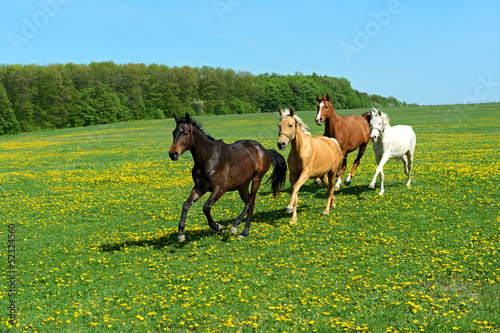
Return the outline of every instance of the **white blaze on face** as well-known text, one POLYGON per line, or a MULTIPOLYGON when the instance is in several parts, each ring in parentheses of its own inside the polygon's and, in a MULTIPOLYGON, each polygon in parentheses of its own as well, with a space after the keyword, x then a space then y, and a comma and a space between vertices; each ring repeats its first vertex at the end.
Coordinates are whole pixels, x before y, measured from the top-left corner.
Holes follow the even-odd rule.
POLYGON ((322 101, 319 105, 319 110, 317 114, 316 121, 317 123, 320 120, 321 116, 322 108, 324 107, 324 103, 322 101))

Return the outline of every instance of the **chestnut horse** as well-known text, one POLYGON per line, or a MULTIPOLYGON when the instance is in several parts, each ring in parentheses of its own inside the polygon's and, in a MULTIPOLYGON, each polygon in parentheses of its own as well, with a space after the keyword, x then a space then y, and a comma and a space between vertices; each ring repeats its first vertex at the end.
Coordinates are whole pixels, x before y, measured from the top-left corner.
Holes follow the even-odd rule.
POLYGON ((274 150, 267 150, 258 142, 251 140, 241 140, 229 145, 220 140, 216 141, 202 130, 199 124, 186 113, 185 117, 180 119, 175 115, 176 127, 173 132, 173 143, 169 153, 170 158, 175 162, 187 149, 191 152, 194 162, 192 173, 194 185, 190 195, 182 207, 181 219, 178 228, 177 240, 179 243, 185 240, 184 230, 188 209, 193 204, 208 191, 212 192, 209 198, 203 206, 203 211, 208 221, 210 228, 219 231, 224 228, 213 220, 210 213, 213 205, 225 192, 238 190, 241 198, 245 204, 243 211, 236 219, 230 228, 230 233, 237 233, 237 229, 243 218, 247 216, 245 228, 238 237, 242 238, 249 235, 250 222, 252 218, 256 195, 262 179, 273 163, 274 169, 268 181, 272 182, 273 196, 277 196, 285 184, 287 167, 284 158, 274 150), (250 194, 249 189, 250 181, 252 183, 250 194))
POLYGON ((324 121, 325 127, 324 136, 335 138, 338 142, 341 148, 343 158, 342 165, 338 180, 334 189, 339 189, 342 181, 343 175, 347 166, 347 155, 359 148, 358 154, 354 162, 351 170, 345 182, 345 185, 350 185, 354 172, 358 166, 363 155, 370 140, 370 128, 369 121, 366 116, 367 112, 363 116, 355 115, 342 116, 337 115, 331 103, 329 94, 320 98, 317 94, 316 96, 319 103, 317 106, 318 111, 316 118, 316 124, 321 125, 324 121))
POLYGON ((334 196, 334 182, 340 168, 342 159, 340 147, 335 139, 322 136, 313 137, 306 130, 306 126, 300 118, 295 114, 292 107, 289 112, 279 109, 280 116, 278 148, 282 150, 286 149, 287 144, 291 143, 291 150, 287 160, 290 173, 289 174, 290 181, 293 191, 291 199, 286 211, 288 213, 293 213, 290 223, 295 223, 297 219, 298 192, 300 188, 307 180, 320 177, 327 187, 327 204, 325 209, 321 214, 328 215, 330 206, 335 207, 334 196))

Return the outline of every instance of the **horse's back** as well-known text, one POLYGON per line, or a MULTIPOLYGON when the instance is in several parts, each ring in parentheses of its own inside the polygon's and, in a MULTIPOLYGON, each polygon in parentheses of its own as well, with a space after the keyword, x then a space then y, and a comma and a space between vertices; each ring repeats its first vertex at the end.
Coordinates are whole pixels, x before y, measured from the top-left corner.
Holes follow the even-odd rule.
POLYGON ((416 136, 414 131, 412 127, 407 125, 398 125, 391 128, 392 132, 392 149, 395 155, 399 156, 406 153, 406 152, 411 151, 412 154, 415 149, 416 141, 416 136))
MULTIPOLYGON (((315 156, 313 164, 315 169, 317 170, 319 174, 324 174, 331 170, 337 171, 338 167, 342 160, 342 156, 341 149, 336 139, 324 136, 317 136, 313 138, 315 152, 315 156)), ((313 176, 318 178, 318 175, 313 176)))
POLYGON ((370 127, 369 123, 365 117, 356 114, 352 114, 344 117, 345 134, 347 135, 347 148, 348 152, 355 150, 364 143, 368 143, 370 139, 370 127))
MULTIPOLYGON (((264 174, 270 168, 271 158, 267 151, 259 142, 252 140, 240 140, 228 145, 230 153, 226 158, 226 162, 230 163, 233 162, 242 165, 242 170, 248 170, 248 173, 260 172, 263 170, 264 174)), ((237 170, 234 172, 242 172, 237 170)))

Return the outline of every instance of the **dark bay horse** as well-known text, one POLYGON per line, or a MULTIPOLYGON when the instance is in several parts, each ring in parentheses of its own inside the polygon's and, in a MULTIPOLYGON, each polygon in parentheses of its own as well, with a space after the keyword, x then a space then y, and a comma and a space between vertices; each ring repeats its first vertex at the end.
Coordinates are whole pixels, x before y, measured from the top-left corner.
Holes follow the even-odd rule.
POLYGON ((321 125, 324 121, 325 127, 324 136, 335 138, 338 142, 341 148, 343 158, 341 171, 339 173, 339 177, 334 189, 339 189, 341 184, 343 175, 347 166, 347 155, 359 148, 358 154, 354 162, 350 173, 345 181, 345 185, 350 185, 354 172, 358 166, 361 158, 365 152, 367 146, 370 141, 370 126, 366 114, 362 116, 356 115, 341 116, 337 115, 331 103, 329 94, 320 98, 317 94, 316 96, 319 103, 317 107, 318 110, 316 120, 317 125, 321 125))
POLYGON ((273 196, 277 196, 284 185, 286 178, 287 166, 283 157, 274 150, 267 150, 258 142, 251 140, 241 140, 229 145, 219 140, 215 140, 204 132, 198 123, 187 114, 181 120, 175 115, 176 127, 173 132, 173 143, 169 153, 170 158, 175 162, 187 149, 191 152, 194 162, 194 166, 192 170, 192 175, 194 186, 188 198, 184 203, 182 207, 181 219, 178 228, 177 240, 179 243, 185 240, 184 230, 188 209, 194 203, 208 191, 212 192, 202 209, 207 218, 210 228, 219 231, 224 228, 213 220, 210 213, 213 205, 225 192, 238 190, 239 194, 245 205, 243 211, 236 219, 230 228, 230 233, 237 233, 237 228, 246 214, 246 225, 239 237, 242 238, 249 235, 249 229, 255 203, 256 194, 264 176, 273 163, 274 169, 268 181, 272 183, 273 196), (250 193, 248 187, 252 182, 250 193))

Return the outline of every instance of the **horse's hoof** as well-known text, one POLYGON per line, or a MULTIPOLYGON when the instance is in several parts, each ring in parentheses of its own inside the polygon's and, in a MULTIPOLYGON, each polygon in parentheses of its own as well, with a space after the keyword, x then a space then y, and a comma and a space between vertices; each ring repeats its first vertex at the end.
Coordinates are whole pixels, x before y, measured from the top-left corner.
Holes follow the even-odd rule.
POLYGON ((185 235, 179 235, 181 236, 177 236, 177 243, 181 243, 185 241, 185 235))
POLYGON ((232 234, 236 234, 238 230, 237 227, 231 226, 229 232, 232 234))
POLYGON ((294 209, 293 207, 291 208, 287 207, 285 211, 285 213, 289 214, 293 213, 294 209))
POLYGON ((329 211, 326 211, 326 210, 322 212, 321 215, 329 215, 329 211))
POLYGON ((380 196, 384 195, 384 192, 379 192, 378 195, 380 196))
POLYGON ((217 231, 222 231, 223 230, 223 226, 219 225, 221 224, 216 224, 217 228, 217 231))
POLYGON ((319 178, 314 180, 314 184, 319 185, 321 184, 321 180, 319 178))
POLYGON ((375 188, 375 185, 374 184, 370 184, 369 183, 368 188, 373 189, 375 188))
POLYGON ((339 190, 340 189, 340 185, 335 185, 334 188, 335 190, 339 190))
POLYGON ((343 183, 347 186, 350 186, 351 182, 352 181, 347 181, 347 180, 343 183))
POLYGON ((245 236, 240 234, 240 235, 237 236, 238 239, 242 239, 246 237, 245 236))
POLYGON ((290 220, 289 224, 296 224, 297 223, 297 219, 296 218, 292 218, 294 219, 290 220))

